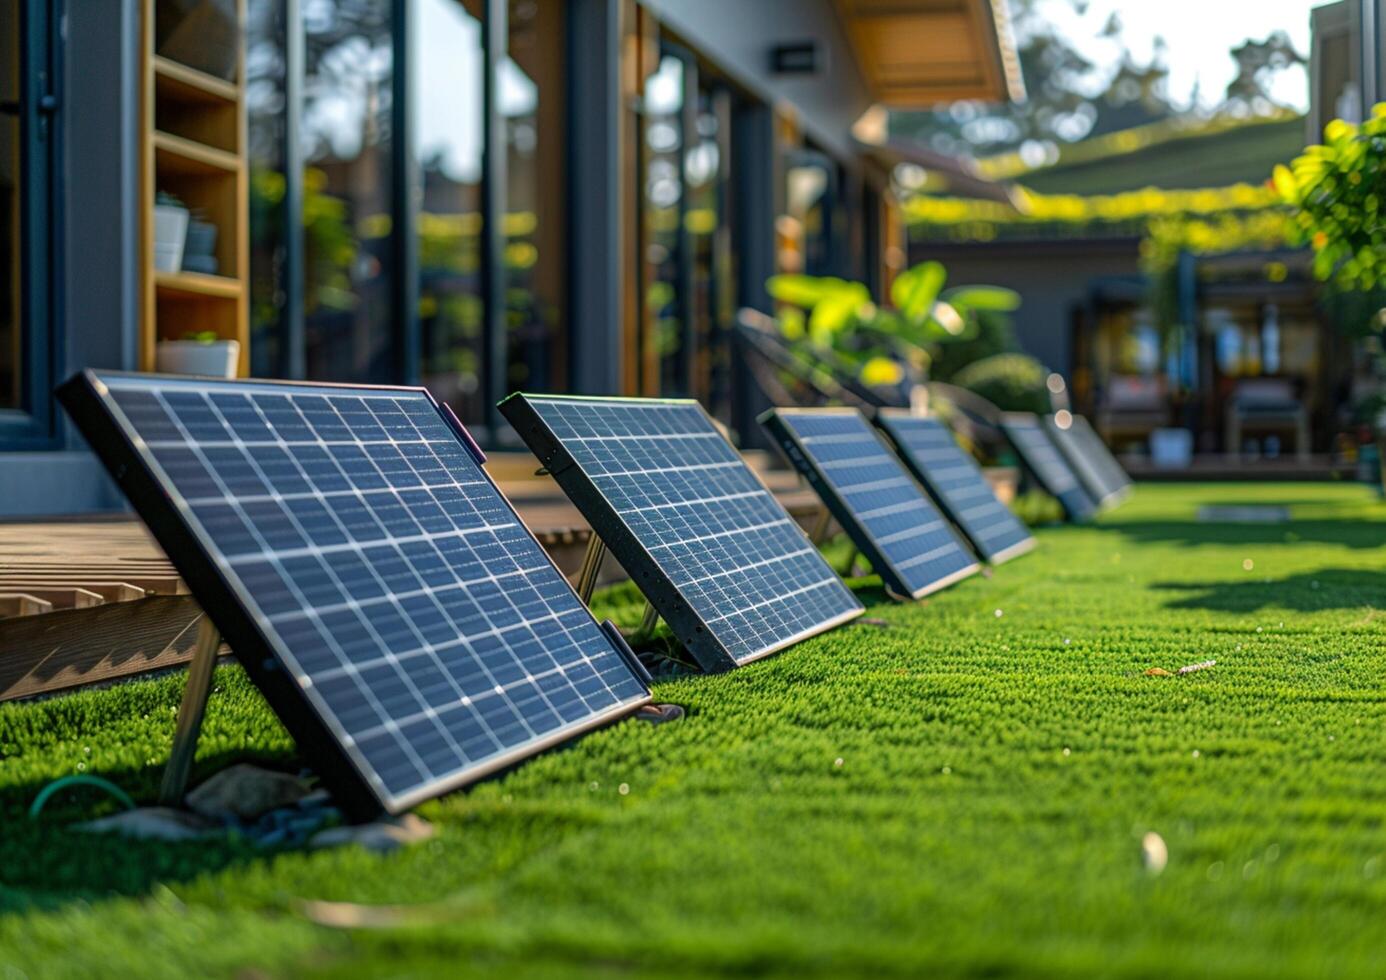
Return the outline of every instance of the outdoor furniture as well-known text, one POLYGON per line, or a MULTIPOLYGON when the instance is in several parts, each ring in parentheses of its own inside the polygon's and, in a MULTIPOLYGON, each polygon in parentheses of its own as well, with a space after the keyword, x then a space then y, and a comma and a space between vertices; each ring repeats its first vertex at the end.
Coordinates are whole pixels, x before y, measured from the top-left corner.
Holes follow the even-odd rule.
POLYGON ((1169 401, 1164 378, 1157 376, 1118 375, 1112 377, 1095 412, 1096 427, 1106 443, 1114 449, 1124 441, 1148 442, 1152 432, 1166 427, 1169 423, 1169 401))
POLYGON ((1247 432, 1266 433, 1292 433, 1295 439, 1295 454, 1298 460, 1307 461, 1310 453, 1309 412, 1294 394, 1292 383, 1287 379, 1263 378, 1240 381, 1224 412, 1224 424, 1225 452, 1234 455, 1241 455, 1242 438, 1247 432))

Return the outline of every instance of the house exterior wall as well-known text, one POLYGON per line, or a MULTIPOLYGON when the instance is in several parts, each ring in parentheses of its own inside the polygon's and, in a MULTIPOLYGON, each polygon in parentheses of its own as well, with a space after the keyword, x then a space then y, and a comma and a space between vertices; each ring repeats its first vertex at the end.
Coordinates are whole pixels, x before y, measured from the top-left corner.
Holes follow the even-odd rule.
POLYGON ((646 0, 645 7, 685 42, 702 51, 735 81, 770 104, 789 103, 795 107, 805 131, 827 150, 842 157, 852 157, 856 152, 850 141, 851 126, 873 103, 857 64, 841 20, 831 0, 646 0), (811 38, 817 41, 825 60, 823 70, 813 75, 778 75, 771 71, 771 49, 778 44, 798 42, 811 38))

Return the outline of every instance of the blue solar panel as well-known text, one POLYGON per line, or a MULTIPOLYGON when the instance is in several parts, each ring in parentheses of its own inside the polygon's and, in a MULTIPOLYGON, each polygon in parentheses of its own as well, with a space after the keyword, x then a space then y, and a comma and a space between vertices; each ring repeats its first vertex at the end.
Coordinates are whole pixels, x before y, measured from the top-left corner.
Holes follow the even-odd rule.
POLYGON ((322 749, 318 767, 325 781, 351 781, 390 812, 465 783, 647 702, 648 692, 616 640, 601 628, 483 470, 478 459, 424 390, 189 380, 130 375, 87 374, 64 386, 64 400, 225 636, 305 750, 322 749))
POLYGON ((1080 484, 1070 465, 1057 448, 1036 415, 1025 413, 1008 413, 1001 419, 1001 427, 1019 456, 1024 467, 1035 477, 1041 488, 1059 501, 1070 520, 1083 521, 1090 520, 1097 510, 1097 505, 1080 484))
POLYGON ((978 563, 944 516, 857 409, 773 409, 760 420, 776 438, 791 461, 807 479, 892 593, 902 597, 921 597, 977 571, 978 563))
POLYGON ((571 498, 676 635, 706 670, 723 670, 766 655, 860 614, 863 608, 776 499, 767 490, 696 402, 643 399, 597 399, 514 395, 501 404, 501 410, 571 498))
POLYGON ((1110 450, 1084 416, 1072 413, 1064 412, 1046 417, 1046 422, 1056 439, 1056 443, 1069 460, 1090 494, 1108 506, 1117 504, 1129 494, 1131 481, 1110 450))
POLYGON ((947 425, 937 418, 917 416, 903 411, 882 410, 875 419, 897 447, 902 459, 951 519, 969 538, 980 555, 990 562, 999 563, 1031 549, 1036 541, 1025 526, 997 497, 974 459, 960 447, 947 425))
POLYGON ((1072 425, 1072 415, 1066 412, 1063 416, 1049 415, 1042 419, 1045 430, 1063 458, 1068 463, 1079 483, 1101 510, 1114 504, 1117 491, 1107 485, 1107 481, 1091 451, 1091 447, 1083 443, 1072 425))

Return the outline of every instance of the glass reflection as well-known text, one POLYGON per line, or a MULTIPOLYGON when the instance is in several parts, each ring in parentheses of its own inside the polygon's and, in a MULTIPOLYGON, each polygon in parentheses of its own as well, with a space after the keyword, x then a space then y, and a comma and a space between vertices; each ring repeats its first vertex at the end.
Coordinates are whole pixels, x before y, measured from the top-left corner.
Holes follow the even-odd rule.
POLYGON ((484 317, 481 276, 483 137, 483 69, 481 22, 457 0, 421 0, 413 20, 411 84, 417 100, 414 155, 421 170, 418 222, 419 302, 422 383, 467 422, 485 419, 484 394, 480 378, 484 367, 484 317))
POLYGON ((288 286, 284 277, 286 226, 285 213, 286 65, 282 3, 277 0, 254 0, 247 6, 246 58, 246 90, 249 178, 250 363, 252 377, 280 376, 285 367, 283 310, 288 286))
POLYGON ((305 163, 303 221, 305 274, 304 300, 307 374, 311 379, 362 382, 392 381, 390 232, 392 53, 389 0, 304 0, 305 72, 302 117, 302 148, 305 163))
POLYGON ((511 0, 508 7, 508 56, 501 62, 497 85, 498 108, 503 122, 506 175, 506 214, 503 227, 506 325, 506 393, 518 390, 555 392, 564 390, 567 367, 566 331, 561 318, 565 285, 563 223, 564 203, 564 6, 561 0, 511 0))
MULTIPOLYGON (((23 404, 20 320, 20 183, 20 127, 17 113, 0 112, 0 410, 20 408, 23 404)), ((18 4, 8 3, 0 5, 0 103, 19 103, 20 39, 18 4)))
POLYGON ((647 346, 642 357, 646 394, 687 395, 687 353, 683 348, 683 299, 680 295, 681 236, 680 231, 683 190, 682 153, 683 147, 682 116, 684 104, 684 64, 680 59, 667 55, 662 58, 658 70, 646 81, 643 105, 642 171, 643 289, 641 338, 647 346))
POLYGON ((734 310, 729 229, 724 219, 727 133, 729 126, 729 95, 724 91, 699 90, 695 139, 686 154, 684 168, 689 206, 684 217, 685 240, 693 258, 690 311, 694 349, 694 394, 716 418, 730 424, 730 349, 729 336, 734 310))

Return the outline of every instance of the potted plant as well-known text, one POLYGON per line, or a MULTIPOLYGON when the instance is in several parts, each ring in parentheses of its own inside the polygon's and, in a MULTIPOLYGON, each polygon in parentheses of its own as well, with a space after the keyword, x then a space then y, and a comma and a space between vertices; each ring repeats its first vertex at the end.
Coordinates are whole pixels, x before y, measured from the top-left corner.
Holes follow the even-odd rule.
POLYGON ((175 196, 161 191, 157 194, 154 209, 154 268, 161 272, 176 272, 181 269, 190 215, 188 208, 175 196))
POLYGON ((240 349, 239 341, 220 339, 214 331, 188 332, 179 340, 161 340, 156 346, 156 371, 167 373, 224 378, 236 378, 240 349))

